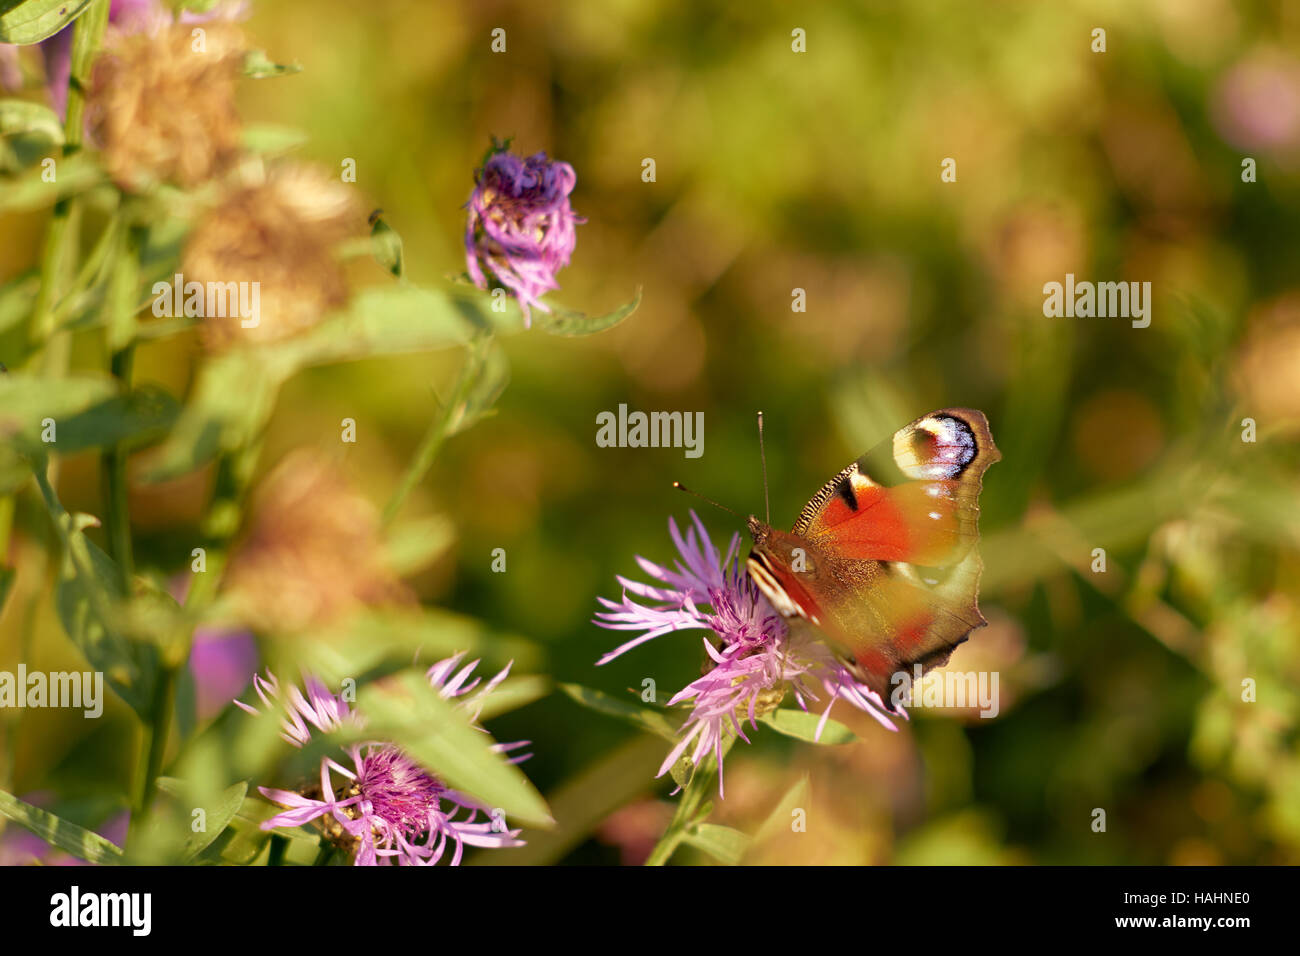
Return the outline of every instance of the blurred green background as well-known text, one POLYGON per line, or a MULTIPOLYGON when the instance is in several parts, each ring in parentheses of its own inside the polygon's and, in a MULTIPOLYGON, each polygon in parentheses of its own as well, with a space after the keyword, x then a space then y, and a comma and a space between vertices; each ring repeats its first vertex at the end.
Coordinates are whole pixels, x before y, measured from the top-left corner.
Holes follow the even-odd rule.
MULTIPOLYGON (((1300 863, 1300 453, 1300 7, 1291 3, 1170 0, 1052 3, 501 2, 267 0, 254 4, 247 30, 278 62, 300 61, 301 75, 242 84, 245 120, 295 124, 311 135, 300 155, 334 169, 355 158, 358 187, 403 237, 411 278, 432 285, 463 270, 463 206, 490 135, 571 163, 579 176, 572 206, 587 218, 556 301, 599 313, 644 290, 641 308, 615 331, 576 341, 529 333, 505 339, 513 377, 493 416, 449 443, 407 513, 449 515, 457 543, 436 566, 410 581, 424 599, 531 642, 516 667, 620 695, 653 677, 664 699, 700 673, 699 633, 662 637, 598 670, 593 662, 620 640, 590 623, 597 595, 618 597, 615 573, 637 575, 633 555, 669 559, 668 516, 684 517, 693 503, 669 487, 675 478, 743 512, 762 512, 755 410, 765 410, 773 523, 786 526, 826 478, 907 421, 945 404, 984 409, 1004 458, 985 478, 982 610, 991 623, 953 656, 957 670, 999 670, 1003 703, 997 719, 919 713, 895 735, 837 706, 863 740, 844 747, 809 747, 764 731, 732 752, 717 820, 751 832, 801 773, 810 773, 809 832, 771 841, 758 858, 793 863, 1300 863), (1152 325, 1139 330, 1122 319, 1044 317, 1042 285, 1065 276, 1153 283, 1152 325), (704 453, 596 447, 596 414, 618 408, 705 412, 704 453), (940 182, 943 158, 956 159, 957 182, 940 182), (491 572, 492 549, 506 549, 507 573, 491 572), (792 29, 806 30, 807 53, 791 52, 792 29), (507 52, 490 52, 495 27, 506 29, 507 52), (806 290, 807 313, 791 312, 793 289, 806 290), (1242 182, 1242 158, 1256 160, 1257 182, 1242 182), (1093 808, 1107 810, 1107 832, 1092 831, 1093 808), (655 159, 657 182, 641 181, 644 158, 655 159), (1106 52, 1091 51, 1095 27, 1106 29, 1106 52), (1106 549, 1106 572, 1093 572, 1094 548, 1106 549)), ((667 747, 554 694, 490 724, 496 738, 534 741, 527 774, 551 801, 560 826, 489 862, 637 862, 667 823, 669 784, 651 779, 667 747)), ((262 468, 302 444, 337 450, 340 419, 356 418, 360 441, 344 447, 349 473, 381 505, 449 387, 455 355, 354 363, 301 374, 281 394, 262 468)), ((5 728, 7 790, 51 790, 95 808, 126 787, 134 740, 119 704, 94 728, 59 711, 27 712, 5 728)), ((204 490, 198 479, 133 497, 141 563, 181 571, 204 490)), ((200 356, 193 340, 143 349, 135 375, 184 396, 200 356)), ((4 219, 0 275, 33 265, 47 213, 4 219)), ((78 666, 49 607, 37 609, 34 668, 78 666)), ((99 511, 95 458, 67 460, 60 490, 69 508, 99 511)), ((14 669, 22 602, 12 600, 0 622, 0 666, 14 669)), ((744 530, 741 522, 706 508, 716 538, 744 530)), ((479 651, 497 664, 507 651, 491 641, 479 651)))

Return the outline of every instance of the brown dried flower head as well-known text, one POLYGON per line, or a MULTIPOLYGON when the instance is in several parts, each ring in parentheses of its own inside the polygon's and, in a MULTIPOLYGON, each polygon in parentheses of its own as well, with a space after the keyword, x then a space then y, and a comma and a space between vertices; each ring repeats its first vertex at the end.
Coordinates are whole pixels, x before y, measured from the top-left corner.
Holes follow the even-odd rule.
POLYGON ((130 34, 113 31, 92 70, 86 109, 92 141, 102 150, 106 170, 121 187, 138 192, 162 180, 188 188, 206 181, 230 165, 239 150, 240 124, 235 105, 235 90, 245 47, 242 31, 231 22, 215 21, 199 26, 178 23, 130 34))
POLYGON ((188 240, 181 264, 186 281, 258 283, 260 316, 252 327, 238 315, 204 317, 203 340, 209 349, 220 349, 240 341, 261 342, 280 340, 316 324, 323 315, 347 302, 347 277, 335 248, 346 238, 361 234, 365 218, 352 188, 315 167, 289 164, 238 187, 201 221, 188 240))
POLYGON ((413 602, 413 595, 392 569, 382 546, 380 516, 370 501, 353 489, 336 463, 316 451, 301 450, 291 453, 263 481, 251 503, 249 530, 235 549, 224 583, 239 617, 260 630, 285 633, 334 622, 363 606, 413 602))

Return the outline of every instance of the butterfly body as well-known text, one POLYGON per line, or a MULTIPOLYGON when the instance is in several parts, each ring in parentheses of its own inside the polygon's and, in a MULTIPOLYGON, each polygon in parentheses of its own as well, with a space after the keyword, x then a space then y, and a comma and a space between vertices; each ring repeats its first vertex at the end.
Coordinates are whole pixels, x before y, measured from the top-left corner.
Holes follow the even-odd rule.
POLYGON ((902 669, 910 678, 917 664, 923 671, 946 662, 953 649, 986 622, 978 608, 977 591, 982 566, 978 553, 978 499, 985 469, 1000 458, 983 412, 953 407, 923 416, 894 434, 893 440, 859 458, 830 480, 805 506, 790 533, 780 531, 751 516, 747 521, 754 543, 747 564, 750 575, 780 614, 804 619, 825 633, 859 679, 889 702, 892 676, 902 669))

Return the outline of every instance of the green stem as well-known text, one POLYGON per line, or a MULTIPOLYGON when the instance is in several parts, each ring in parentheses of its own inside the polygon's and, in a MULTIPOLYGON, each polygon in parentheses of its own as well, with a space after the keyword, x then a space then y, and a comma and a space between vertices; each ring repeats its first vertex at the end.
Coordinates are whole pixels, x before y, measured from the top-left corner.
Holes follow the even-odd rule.
MULTIPOLYGON (((237 529, 239 511, 261 448, 260 439, 236 454, 223 456, 219 461, 214 499, 204 523, 204 530, 209 542, 206 573, 196 576, 185 604, 189 624, 195 623, 199 612, 214 599, 225 564, 229 543, 237 529)), ((189 659, 192 631, 191 627, 186 630, 183 639, 166 657, 150 712, 152 718, 145 730, 140 749, 145 755, 137 765, 135 811, 132 817, 128 844, 147 822, 156 788, 156 780, 162 768, 175 707, 177 686, 180 674, 189 659)))
MULTIPOLYGON (((673 817, 663 836, 653 849, 645 862, 646 866, 664 866, 686 837, 688 828, 700 821, 707 811, 702 814, 702 808, 718 783, 718 760, 712 752, 694 771, 684 790, 673 817)), ((722 750, 724 758, 735 738, 729 736, 723 742, 722 750)))
POLYGON ((459 375, 451 397, 440 415, 433 420, 384 511, 382 520, 385 528, 390 525, 411 492, 429 472, 443 443, 450 433, 457 416, 463 413, 465 404, 474 385, 485 364, 489 346, 485 339, 476 344, 471 344, 468 357, 459 375))
POLYGON ((289 839, 280 834, 272 834, 270 841, 267 866, 282 866, 288 849, 289 843, 289 839))
POLYGON ((168 666, 160 673, 150 710, 151 719, 144 731, 144 745, 145 758, 138 767, 136 781, 136 795, 129 828, 128 845, 132 843, 136 835, 144 831, 150 817, 154 797, 157 791, 157 780, 162 768, 171 725, 179 667, 168 666))
POLYGON ((75 22, 70 63, 70 71, 66 118, 64 156, 69 155, 79 149, 83 140, 86 93, 89 87, 90 70, 103 38, 108 23, 110 0, 94 0, 75 22))
MULTIPOLYGON (((74 197, 57 200, 43 246, 41 265, 41 283, 31 321, 29 343, 41 351, 40 368, 45 375, 60 376, 66 368, 70 351, 70 342, 66 334, 54 335, 54 304, 58 301, 71 268, 80 217, 80 199, 74 197)), ((109 0, 95 0, 75 21, 72 44, 67 112, 64 125, 63 157, 67 158, 80 151, 83 139, 86 96, 91 64, 102 40, 108 20, 109 0)))
POLYGON ((12 530, 16 503, 15 494, 0 496, 0 568, 7 566, 7 558, 12 530))
MULTIPOLYGON (((128 497, 127 450, 120 442, 107 448, 102 455, 102 469, 106 507, 107 531, 111 555, 118 566, 124 591, 129 593, 134 568, 128 497)), ((135 346, 128 345, 112 355, 110 365, 113 376, 119 381, 125 391, 130 389, 135 346)))
POLYGON ((337 848, 333 845, 322 839, 319 851, 312 865, 315 866, 324 866, 329 864, 337 852, 337 848))

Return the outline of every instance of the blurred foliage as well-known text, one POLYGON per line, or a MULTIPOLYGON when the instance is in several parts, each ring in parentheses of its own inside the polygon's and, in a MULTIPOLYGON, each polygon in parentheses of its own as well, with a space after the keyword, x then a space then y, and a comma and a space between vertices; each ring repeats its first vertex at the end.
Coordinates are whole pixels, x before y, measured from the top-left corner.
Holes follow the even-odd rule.
MULTIPOLYGON (((984 628, 952 658, 954 668, 999 670, 1003 705, 996 719, 919 712, 895 735, 846 708, 835 712, 860 740, 816 748, 763 727, 729 755, 727 796, 677 862, 1251 864, 1300 862, 1300 331, 1300 9, 1284 0, 1094 0, 1072 4, 854 3, 482 2, 280 0, 255 4, 247 29, 275 62, 301 64, 302 73, 241 86, 249 126, 273 133, 289 118, 309 136, 263 138, 332 169, 354 158, 360 190, 383 207, 390 266, 412 283, 434 287, 463 272, 463 206, 490 136, 570 162, 579 175, 572 205, 586 219, 558 300, 612 310, 641 288, 640 309, 615 329, 581 340, 528 332, 501 338, 511 382, 471 431, 448 430, 430 477, 412 491, 397 526, 437 522, 439 547, 407 579, 424 606, 395 626, 287 642, 260 635, 267 661, 333 661, 334 673, 378 673, 416 654, 458 649, 635 703, 647 676, 669 694, 700 673, 698 634, 663 638, 595 670, 614 637, 589 623, 596 594, 614 595, 635 554, 668 558, 667 515, 686 513, 674 478, 742 511, 759 511, 762 491, 753 412, 765 410, 773 523, 786 526, 825 478, 911 418, 946 404, 983 408, 1003 455, 983 490, 984 628), (596 447, 596 415, 623 403, 635 409, 704 411, 706 453, 596 447), (1044 317, 1042 285, 1065 277, 1152 282, 1152 323, 1044 317), (787 805, 807 810, 807 832, 789 833, 787 805), (957 182, 940 182, 943 158, 957 160, 957 182), (807 53, 791 52, 793 27, 807 31, 807 53), (507 53, 490 51, 495 27, 507 30, 507 53), (1107 52, 1091 51, 1093 28, 1106 28, 1107 52), (1257 161, 1257 182, 1242 182, 1242 158, 1257 161), (792 290, 806 290, 807 312, 791 312, 792 290), (1092 831, 1093 808, 1106 809, 1106 833, 1092 831), (492 571, 494 548, 506 549, 506 573, 492 571), (656 160, 656 182, 641 181, 645 157, 656 160)), ((187 334, 139 344, 134 378, 187 401, 207 388, 234 411, 267 416, 259 474, 299 445, 337 449, 339 421, 354 418, 361 438, 338 453, 365 494, 382 504, 456 385, 459 352, 367 355, 343 365, 293 359, 278 378, 206 362, 187 334), (268 391, 268 405, 241 402, 246 382, 268 391)), ((558 823, 520 850, 479 854, 477 862, 638 862, 668 824, 670 781, 652 779, 668 744, 553 692, 490 722, 497 739, 531 739, 530 776, 558 823)), ((53 710, 0 714, 0 789, 58 792, 63 817, 90 827, 124 804, 137 747, 128 708, 116 698, 96 723, 53 710)), ((18 573, 0 617, 0 669, 82 667, 45 586, 44 555, 55 535, 30 481, 23 489, 9 561, 18 573)), ((131 459, 135 562, 162 581, 186 570, 214 477, 208 470, 150 485, 143 453, 131 459)), ((36 294, 21 278, 36 266, 49 215, 14 194, 0 238, 0 358, 17 345, 9 297, 36 294)), ((202 729, 185 762, 214 794, 272 760, 230 708, 202 729)), ((97 456, 65 457, 57 491, 68 512, 101 514, 97 456)), ((89 335, 75 340, 67 401, 93 415, 103 346, 89 335)), ((145 433, 176 412, 162 401, 135 412, 145 433)), ((744 527, 721 513, 706 516, 717 537, 744 527)), ((242 832, 226 839, 253 857, 267 849, 242 832)), ((99 528, 67 530, 105 546, 99 528)))

